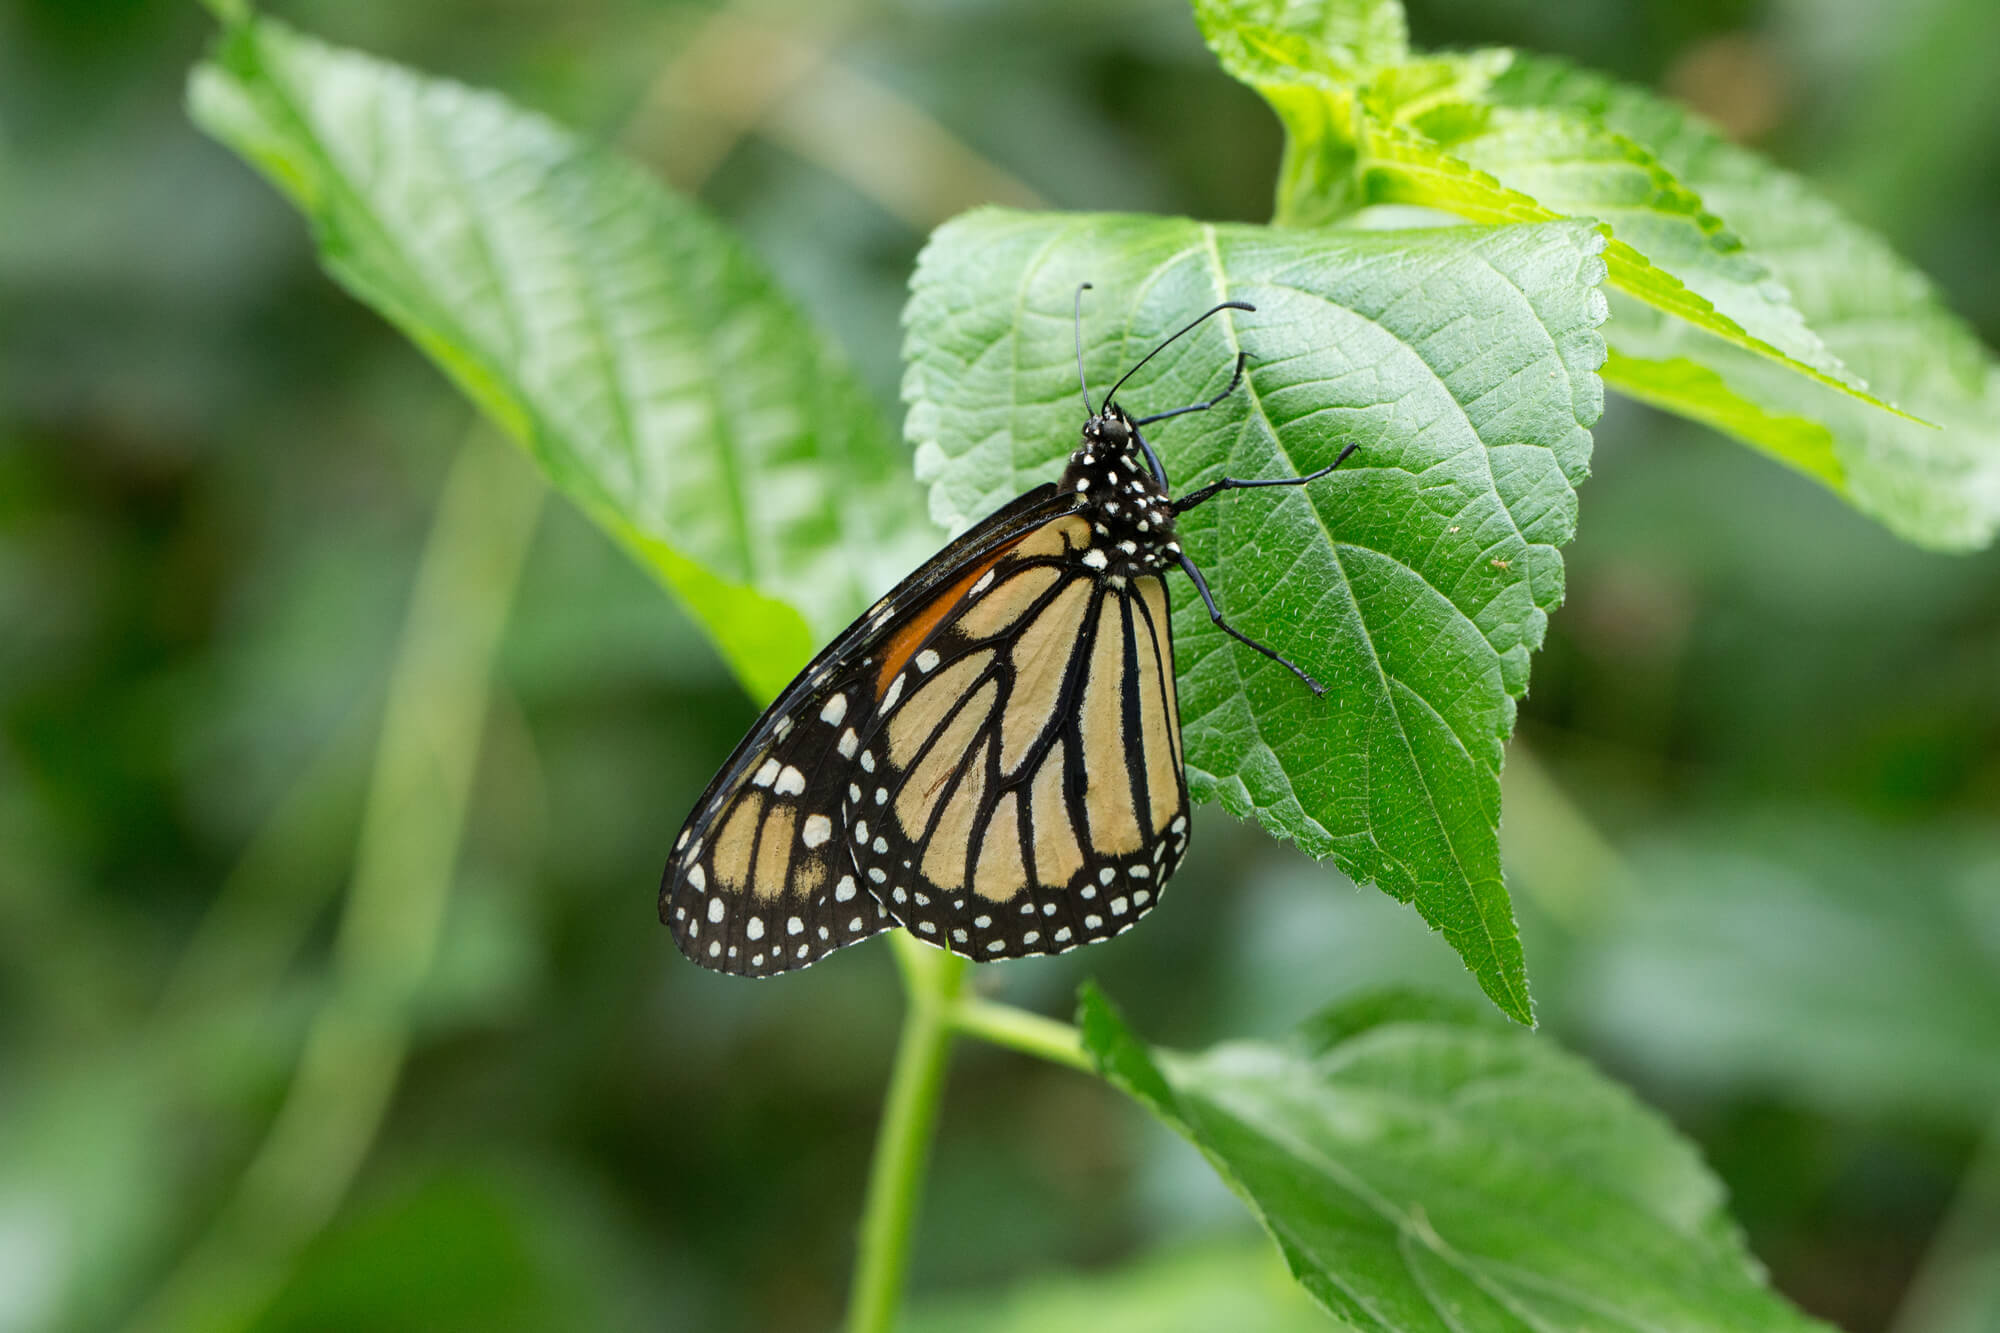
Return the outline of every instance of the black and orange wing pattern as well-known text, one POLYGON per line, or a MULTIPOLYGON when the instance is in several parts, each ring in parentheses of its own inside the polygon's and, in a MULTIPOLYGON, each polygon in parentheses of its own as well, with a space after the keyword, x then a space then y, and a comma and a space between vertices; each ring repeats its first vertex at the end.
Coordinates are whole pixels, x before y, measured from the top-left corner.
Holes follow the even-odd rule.
POLYGON ((1166 588, 1157 573, 1126 579, 1089 562, 1091 525, 1081 514, 1051 520, 1012 546, 921 639, 875 665, 882 703, 860 756, 862 798, 847 811, 847 834, 855 862, 896 923, 953 952, 984 960, 1060 952, 1123 932, 1150 909, 1186 848, 1188 800, 1182 763, 1166 588))
POLYGON ((942 621, 979 577, 1017 543, 1076 504, 1049 485, 1030 491, 959 537, 862 616, 819 654, 756 723, 704 793, 677 839, 662 880, 658 911, 685 955, 708 968, 736 974, 769 975, 808 965, 829 951, 879 933, 894 923, 850 851, 844 812, 862 795, 862 738, 873 733, 882 699, 875 685, 882 654, 899 651, 942 621))
POLYGON ((1082 374, 1081 287, 1077 295, 1079 384, 1088 416, 1060 479, 1016 499, 954 542, 834 640, 764 715, 709 788, 676 843, 662 883, 659 912, 690 959, 725 972, 764 976, 806 965, 834 949, 900 924, 928 943, 982 961, 1064 951, 1123 932, 1151 909, 1187 850, 1188 806, 1165 570, 1183 570, 1218 629, 1290 670, 1317 696, 1324 689, 1294 662, 1230 625, 1176 535, 1176 517, 1229 489, 1305 485, 1339 467, 1356 446, 1313 474, 1265 479, 1219 478, 1176 500, 1142 426, 1217 406, 1242 383, 1248 355, 1239 351, 1228 383, 1213 398, 1135 420, 1111 398, 1157 352, 1219 312, 1255 309, 1240 300, 1219 303, 1161 343, 1093 406, 1082 374))

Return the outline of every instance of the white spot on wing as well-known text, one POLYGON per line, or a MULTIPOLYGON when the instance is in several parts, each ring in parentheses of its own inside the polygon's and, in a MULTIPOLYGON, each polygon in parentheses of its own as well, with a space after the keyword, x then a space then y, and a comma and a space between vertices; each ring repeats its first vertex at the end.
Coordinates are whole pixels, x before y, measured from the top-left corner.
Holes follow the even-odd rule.
POLYGON ((802 827, 802 841, 807 848, 816 848, 828 842, 832 836, 832 820, 824 814, 814 814, 807 817, 802 827))
POLYGON ((724 919, 725 911, 725 904, 721 897, 710 898, 707 914, 710 923, 719 923, 724 919))
POLYGON ((916 665, 919 671, 927 674, 936 668, 940 660, 939 654, 934 650, 927 648, 918 654, 915 660, 916 665))
POLYGON ((781 796, 802 794, 805 789, 805 779, 801 770, 794 766, 787 765, 779 773, 773 786, 774 793, 781 796))
POLYGON ((837 693, 829 698, 821 710, 820 719, 828 725, 839 725, 844 719, 847 707, 847 700, 844 693, 837 693))

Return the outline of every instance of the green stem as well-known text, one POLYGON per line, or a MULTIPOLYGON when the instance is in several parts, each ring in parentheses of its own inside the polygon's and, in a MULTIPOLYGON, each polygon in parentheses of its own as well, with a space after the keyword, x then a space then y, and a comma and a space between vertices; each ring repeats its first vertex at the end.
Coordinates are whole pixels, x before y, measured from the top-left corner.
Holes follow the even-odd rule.
POLYGON ((1094 1072, 1094 1066, 1083 1050, 1079 1031, 1073 1026, 1011 1006, 974 999, 960 1001, 951 1014, 953 1027, 959 1033, 1086 1072, 1094 1072))
POLYGON ((848 1317, 848 1333, 886 1333, 894 1327, 906 1279, 914 1222, 943 1088, 944 1070, 954 1030, 953 1011, 969 965, 964 960, 921 944, 899 931, 892 938, 909 1008, 900 1037, 873 1160, 861 1224, 848 1317))

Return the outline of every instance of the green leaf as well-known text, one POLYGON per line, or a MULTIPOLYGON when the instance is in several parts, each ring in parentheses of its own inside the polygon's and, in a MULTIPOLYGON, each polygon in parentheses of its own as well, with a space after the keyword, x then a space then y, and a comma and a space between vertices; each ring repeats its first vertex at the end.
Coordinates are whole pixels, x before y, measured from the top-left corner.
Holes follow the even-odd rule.
POLYGON ((1705 201, 1770 269, 1829 349, 1879 393, 1940 430, 1868 410, 1691 328, 1621 303, 1607 332, 1615 351, 1606 378, 1636 397, 1702 420, 1808 472, 1909 541, 1957 551, 1986 544, 2000 525, 2000 365, 1922 274, 1797 177, 1728 142, 1692 115, 1650 93, 1541 57, 1517 56, 1491 93, 1502 104, 1561 107, 1641 143, 1705 201))
POLYGON ((1497 855, 1498 772, 1529 658, 1563 589, 1559 546, 1570 537, 1599 399, 1601 238, 1584 223, 1392 233, 1275 231, 1133 216, 977 212, 939 229, 919 263, 908 316, 908 430, 938 519, 961 525, 1057 472, 1081 425, 1070 317, 1077 283, 1093 281, 1082 324, 1090 379, 1100 389, 1191 316, 1223 298, 1252 301, 1257 313, 1227 312, 1155 359, 1120 394, 1130 408, 1151 413, 1208 397, 1225 384, 1238 348, 1250 355, 1246 386, 1213 410, 1160 425, 1154 444, 1183 491, 1219 477, 1293 476, 1329 464, 1348 441, 1361 446, 1347 467, 1310 487, 1227 494, 1182 519, 1183 539, 1234 625, 1294 658, 1330 689, 1317 701, 1284 669, 1219 634, 1190 595, 1174 617, 1190 787, 1409 903, 1445 935, 1498 1006, 1523 1022, 1531 1016, 1521 956, 1497 855))
POLYGON ((1645 258, 1652 272, 1635 267, 1623 277, 1614 258, 1612 281, 1653 304, 1700 327, 1703 314, 1686 309, 1690 297, 1701 299, 1760 343, 1848 388, 1866 388, 1819 339, 1793 304, 1790 292, 1704 204, 1704 200, 1643 145, 1587 118, 1562 110, 1528 106, 1486 108, 1478 131, 1449 145, 1462 160, 1563 215, 1592 217, 1609 225, 1615 237, 1645 258), (1686 284, 1686 296, 1663 283, 1667 274, 1686 284), (1655 295, 1638 289, 1647 282, 1659 287, 1655 295))
POLYGON ((1345 1326, 1356 1329, 1464 1333, 1582 1328, 1739 1332, 1822 1329, 1769 1292, 1724 1211, 1721 1187, 1663 1120, 1580 1061, 1533 1034, 1379 998, 1326 1015, 1288 1044, 1232 1043, 1193 1056, 1151 1050, 1130 1032, 1098 991, 1086 986, 1079 1013, 1086 1045, 1105 1075, 1200 1150, 1273 1236, 1297 1280, 1345 1326))
POLYGON ((1344 59, 1344 49, 1324 47, 1319 36, 1336 1, 1276 8, 1265 0, 1195 0, 1203 33, 1227 70, 1265 96, 1286 126, 1287 143, 1278 196, 1278 221, 1303 227, 1337 221, 1370 204, 1408 204, 1440 209, 1477 222, 1519 222, 1590 216, 1607 225, 1614 240, 1606 254, 1611 285, 1725 342, 1879 408, 1888 407, 1809 328, 1782 285, 1641 142, 1568 110, 1485 106, 1488 85, 1506 66, 1511 53, 1490 51, 1381 67, 1344 59))
POLYGON ((754 690, 775 694, 807 654, 934 545, 893 443, 851 373, 742 246, 702 213, 629 163, 497 98, 318 43, 265 20, 232 28, 191 80, 190 105, 197 122, 265 172, 311 221, 326 269, 348 289, 400 327, 529 452, 552 481, 682 599, 754 690))
POLYGON ((1348 76, 1404 62, 1408 55, 1407 21, 1401 0, 1322 0, 1301 6, 1292 0, 1193 0, 1195 13, 1211 43, 1233 74, 1274 59, 1348 76))

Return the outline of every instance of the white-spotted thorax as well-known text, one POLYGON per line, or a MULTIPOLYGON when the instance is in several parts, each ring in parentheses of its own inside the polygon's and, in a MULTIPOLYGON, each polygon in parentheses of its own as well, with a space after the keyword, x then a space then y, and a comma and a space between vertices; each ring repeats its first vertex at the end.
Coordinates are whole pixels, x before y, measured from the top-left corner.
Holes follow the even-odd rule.
POLYGON ((1103 571, 1120 585, 1127 578, 1159 573, 1178 562, 1182 552, 1175 533, 1175 516, 1164 473, 1153 460, 1130 417, 1114 403, 1107 403, 1084 422, 1081 441, 1058 483, 1058 491, 1078 493, 1084 503, 1083 513, 1091 522, 1091 545, 1082 558, 1085 564, 1103 571))

